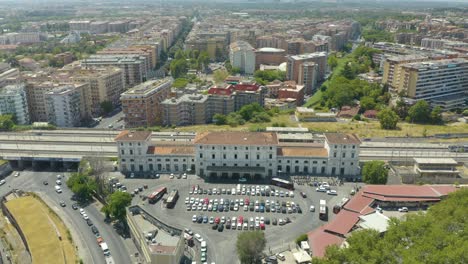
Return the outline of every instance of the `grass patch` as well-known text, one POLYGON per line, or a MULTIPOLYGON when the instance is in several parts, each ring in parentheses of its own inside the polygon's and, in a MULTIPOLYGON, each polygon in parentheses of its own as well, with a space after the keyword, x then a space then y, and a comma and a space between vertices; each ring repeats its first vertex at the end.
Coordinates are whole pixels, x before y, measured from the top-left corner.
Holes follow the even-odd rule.
POLYGON ((33 263, 48 263, 52 264, 67 263, 77 263, 77 258, 75 248, 71 240, 67 238, 67 233, 68 229, 56 214, 50 212, 48 207, 37 198, 30 196, 25 196, 7 202, 6 205, 15 218, 26 238, 30 250, 33 263), (60 234, 61 240, 57 235, 60 234))
POLYGON ((5 164, 9 162, 6 160, 0 160, 0 166, 5 164))

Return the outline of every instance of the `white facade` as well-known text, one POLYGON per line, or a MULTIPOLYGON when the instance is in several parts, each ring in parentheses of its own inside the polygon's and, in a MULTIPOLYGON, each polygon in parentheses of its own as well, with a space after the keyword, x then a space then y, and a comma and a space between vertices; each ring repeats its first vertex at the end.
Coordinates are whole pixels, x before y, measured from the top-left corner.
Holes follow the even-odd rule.
POLYGON ((242 41, 238 41, 231 44, 230 49, 229 55, 230 59, 230 62, 232 66, 240 69, 243 73, 251 75, 255 72, 255 50, 249 43, 242 41))
POLYGON ((46 109, 48 120, 51 123, 59 127, 75 127, 80 125, 81 118, 82 100, 82 90, 72 85, 68 86, 64 86, 56 88, 51 91, 46 93, 46 109))
POLYGON ((228 179, 246 178, 251 179, 266 179, 288 175, 335 176, 351 179, 360 178, 359 155, 359 146, 361 142, 356 136, 338 133, 325 134, 325 143, 280 142, 275 132, 210 132, 198 134, 193 141, 181 143, 173 142, 151 142, 151 132, 143 131, 123 131, 116 139, 119 152, 120 170, 124 173, 152 174, 159 173, 180 173, 189 172, 194 173, 203 178, 228 179))
POLYGON ((25 85, 21 83, 22 84, 8 85, 0 89, 0 115, 9 114, 14 115, 16 120, 17 124, 24 125, 30 123, 30 117, 28 107, 27 95, 26 92, 25 85))

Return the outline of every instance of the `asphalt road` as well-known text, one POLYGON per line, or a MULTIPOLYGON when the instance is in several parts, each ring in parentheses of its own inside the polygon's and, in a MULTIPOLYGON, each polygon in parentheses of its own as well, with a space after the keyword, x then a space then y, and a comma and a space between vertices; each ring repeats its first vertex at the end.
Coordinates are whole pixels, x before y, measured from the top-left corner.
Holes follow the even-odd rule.
POLYGON ((166 175, 157 180, 135 179, 124 179, 120 181, 131 190, 148 183, 149 188, 142 194, 146 195, 160 186, 165 186, 169 190, 178 188, 180 197, 174 209, 167 209, 163 207, 161 202, 151 205, 139 198, 132 199, 134 204, 138 204, 162 221, 179 228, 189 228, 202 236, 208 245, 208 262, 223 263, 239 263, 235 247, 237 236, 241 230, 224 229, 223 233, 211 229, 212 224, 204 224, 192 223, 192 214, 223 217, 242 216, 248 218, 258 216, 263 216, 271 219, 289 217, 293 222, 283 226, 266 225, 265 235, 267 240, 266 251, 278 252, 285 248, 300 235, 308 232, 325 223, 318 219, 318 212, 313 213, 309 212, 309 207, 313 204, 317 209, 320 199, 327 199, 329 207, 329 218, 334 218, 331 208, 343 197, 347 197, 354 184, 349 183, 339 187, 332 187, 338 190, 338 196, 330 196, 324 193, 317 193, 313 187, 305 185, 296 185, 295 198, 279 197, 264 197, 240 195, 191 195, 195 197, 206 197, 213 199, 227 198, 232 199, 249 197, 250 201, 261 200, 268 200, 293 201, 301 206, 302 214, 292 213, 294 214, 246 212, 241 208, 237 211, 222 212, 196 211, 186 211, 185 198, 189 196, 189 189, 192 185, 197 184, 204 188, 234 188, 236 184, 209 184, 191 174, 188 179, 169 179, 166 175), (307 194, 307 198, 302 198, 299 194, 300 190, 307 194))
POLYGON ((104 216, 93 204, 83 207, 87 214, 99 231, 105 242, 108 244, 111 254, 111 258, 105 258, 100 247, 96 244, 96 239, 90 228, 80 214, 78 210, 73 210, 71 205, 75 202, 71 200, 72 193, 63 182, 67 179, 62 179, 62 194, 57 193, 54 189, 57 174, 65 175, 63 173, 22 171, 19 177, 15 178, 12 174, 5 179, 7 183, 0 187, 0 195, 2 196, 12 189, 19 189, 38 193, 43 199, 53 210, 57 212, 70 230, 73 238, 79 249, 80 256, 85 263, 103 264, 105 263, 126 264, 131 263, 130 256, 124 244, 123 239, 119 236, 111 225, 104 222, 104 216), (60 207, 60 201, 66 202, 66 207, 60 207), (44 185, 42 181, 47 181, 49 185, 44 185))
POLYGON ((118 120, 120 119, 124 117, 124 113, 121 111, 120 111, 109 117, 103 117, 102 120, 93 128, 103 128, 108 129, 110 124, 113 127, 109 129, 111 129, 113 128, 120 129, 123 124, 124 126, 124 123, 123 118, 122 120, 118 120))

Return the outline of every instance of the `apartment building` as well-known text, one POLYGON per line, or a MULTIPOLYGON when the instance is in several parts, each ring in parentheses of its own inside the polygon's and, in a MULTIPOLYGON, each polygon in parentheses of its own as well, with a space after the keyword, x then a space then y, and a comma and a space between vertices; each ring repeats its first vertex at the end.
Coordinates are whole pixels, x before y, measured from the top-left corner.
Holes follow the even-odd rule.
POLYGON ((255 59, 255 50, 248 42, 242 41, 237 41, 230 44, 229 56, 230 62, 233 67, 239 68, 242 73, 251 75, 254 73, 256 64, 255 59))
POLYGON ((153 59, 151 53, 137 48, 107 48, 96 53, 97 55, 101 55, 114 56, 114 55, 121 56, 133 56, 141 58, 144 58, 144 62, 147 72, 151 71, 156 65, 153 65, 153 59))
POLYGON ((408 97, 417 100, 426 100, 433 106, 440 106, 446 110, 458 108, 462 109, 467 106, 468 90, 468 59, 437 60, 409 63, 402 65, 402 77, 397 90, 405 91, 408 97))
POLYGON ((81 33, 85 33, 90 31, 90 27, 91 21, 87 20, 73 20, 75 21, 70 21, 68 22, 70 30, 71 31, 76 31, 81 33))
POLYGON ((161 104, 163 109, 163 125, 175 125, 179 126, 190 125, 203 124, 210 123, 212 115, 211 115, 209 106, 208 101, 208 96, 200 94, 185 94, 178 98, 172 98, 164 100, 161 104))
POLYGON ((286 51, 282 49, 273 48, 269 47, 263 47, 265 48, 260 48, 256 50, 255 51, 255 70, 256 70, 260 69, 260 65, 279 65, 282 63, 286 62, 286 51))
POLYGON ((47 39, 47 36, 40 32, 23 32, 19 33, 13 32, 12 33, 8 33, 0 36, 0 44, 2 45, 19 44, 27 44, 38 43, 43 41, 47 39))
POLYGON ((0 87, 7 85, 16 83, 19 78, 20 74, 19 70, 16 68, 12 68, 6 63, 0 63, 0 87))
POLYGON ((48 119, 46 105, 47 104, 45 96, 46 93, 59 86, 60 84, 49 81, 41 81, 28 81, 26 85, 26 91, 28 99, 29 110, 30 114, 31 122, 48 122, 48 119))
POLYGON ((211 87, 208 92, 208 106, 210 110, 209 112, 213 115, 218 114, 227 115, 230 113, 235 111, 235 95, 232 90, 223 88, 215 87, 211 87))
POLYGON ((303 54, 299 55, 289 56, 287 58, 287 79, 296 81, 298 84, 302 84, 306 86, 306 94, 311 94, 315 88, 315 83, 323 81, 328 70, 327 57, 327 52, 317 52, 315 53, 303 54), (312 62, 316 65, 310 64, 312 62))
POLYGON ((19 83, 5 86, 0 89, 0 115, 9 114, 14 115, 16 120, 19 125, 25 125, 30 123, 30 119, 25 84, 19 83))
POLYGON ((218 179, 233 179, 244 178, 257 180, 286 175, 336 176, 349 179, 359 179, 360 175, 359 158, 359 147, 361 142, 357 136, 351 134, 333 133, 326 133, 324 142, 305 143, 303 139, 311 137, 309 133, 301 134, 284 141, 282 136, 275 132, 206 132, 197 134, 193 140, 184 142, 170 142, 152 141, 151 132, 143 131, 122 131, 115 139, 119 151, 120 169, 124 174, 135 173, 143 174, 154 173, 182 173, 188 170, 205 179, 213 178, 218 179))
POLYGON ((109 22, 107 21, 94 21, 89 24, 89 28, 90 32, 96 34, 100 34, 107 33, 108 31, 108 26, 109 22))
POLYGON ((235 92, 234 101, 234 107, 235 111, 240 110, 244 106, 249 104, 256 103, 263 107, 264 105, 264 101, 267 92, 266 87, 255 83, 239 82, 241 83, 229 85, 227 89, 231 89, 235 92))
POLYGON ((80 62, 84 67, 99 66, 112 66, 121 68, 124 74, 125 82, 125 87, 132 87, 146 81, 148 74, 148 62, 146 57, 135 55, 91 55, 90 57, 80 62))
POLYGON ((161 125, 163 120, 163 111, 161 103, 168 98, 173 80, 170 78, 164 78, 166 79, 153 80, 145 82, 132 88, 121 94, 120 100, 122 104, 122 108, 125 116, 124 120, 127 127, 143 127, 157 125, 161 125))
POLYGON ((305 88, 304 85, 299 85, 297 84, 293 81, 284 81, 278 90, 278 94, 277 98, 281 100, 294 99, 296 103, 297 106, 300 106, 304 104, 304 92, 305 88))
POLYGON ((428 60, 427 56, 413 54, 411 55, 406 55, 394 56, 386 58, 383 64, 383 74, 382 83, 388 84, 393 88, 398 87, 402 76, 401 73, 401 66, 407 63, 414 62, 418 62, 428 60))
POLYGON ((69 71, 71 81, 81 83, 89 83, 89 90, 84 91, 86 101, 84 102, 90 110, 94 118, 102 114, 101 103, 107 101, 111 102, 115 106, 120 106, 120 95, 125 91, 125 82, 123 70, 117 67, 95 67, 85 68, 77 67, 69 71))
POLYGON ((83 95, 82 86, 70 84, 71 85, 65 85, 54 88, 45 94, 46 108, 47 115, 49 123, 53 124, 59 127, 76 127, 80 125, 81 121, 84 117, 85 113, 83 101, 83 95))

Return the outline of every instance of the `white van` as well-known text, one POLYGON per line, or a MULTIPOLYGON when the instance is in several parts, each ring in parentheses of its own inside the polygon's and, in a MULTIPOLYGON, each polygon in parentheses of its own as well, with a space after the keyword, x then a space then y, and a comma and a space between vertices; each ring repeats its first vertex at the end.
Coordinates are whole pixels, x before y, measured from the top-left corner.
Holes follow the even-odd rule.
POLYGON ((55 185, 55 191, 58 193, 62 193, 61 187, 57 185, 55 185))
POLYGON ((199 242, 201 242, 199 243, 203 242, 203 239, 200 234, 199 235, 198 233, 194 235, 195 239, 199 242))
POLYGON ((102 249, 103 253, 105 256, 109 256, 110 254, 110 252, 108 246, 106 242, 102 242, 100 245, 101 249, 102 249))

